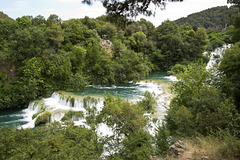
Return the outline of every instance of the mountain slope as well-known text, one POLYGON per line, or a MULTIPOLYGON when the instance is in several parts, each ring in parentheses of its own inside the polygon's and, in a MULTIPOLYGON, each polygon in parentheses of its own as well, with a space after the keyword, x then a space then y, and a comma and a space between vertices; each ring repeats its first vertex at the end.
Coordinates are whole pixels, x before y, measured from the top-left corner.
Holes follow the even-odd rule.
POLYGON ((219 6, 221 7, 216 7, 212 8, 199 12, 191 14, 184 18, 181 18, 175 21, 179 26, 182 25, 183 25, 188 22, 189 24, 198 26, 199 27, 203 27, 207 29, 208 31, 212 30, 216 30, 222 32, 222 31, 226 31, 229 25, 231 25, 229 20, 229 16, 233 15, 237 15, 238 11, 238 7, 234 6, 232 6, 229 8, 226 6, 219 6))
POLYGON ((14 20, 11 18, 7 15, 0 11, 0 19, 5 19, 14 20))

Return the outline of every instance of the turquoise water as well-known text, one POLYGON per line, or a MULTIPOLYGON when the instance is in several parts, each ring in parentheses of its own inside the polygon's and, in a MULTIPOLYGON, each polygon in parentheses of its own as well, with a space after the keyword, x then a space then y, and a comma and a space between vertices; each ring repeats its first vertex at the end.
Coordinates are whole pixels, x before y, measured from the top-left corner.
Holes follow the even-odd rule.
MULTIPOLYGON (((142 95, 143 92, 154 86, 150 86, 152 85, 152 83, 148 83, 141 82, 137 83, 124 83, 113 85, 108 85, 90 86, 85 89, 78 92, 74 92, 74 94, 84 96, 103 96, 107 93, 109 93, 115 96, 118 95, 122 98, 132 99, 137 98, 137 97, 142 95)), ((26 119, 26 115, 24 118, 24 114, 27 114, 26 109, 24 110, 10 110, 0 111, 0 126, 2 126, 7 125, 11 127, 16 127, 18 123, 19 124, 21 125, 26 124, 29 120, 26 119)), ((151 73, 147 79, 158 80, 169 81, 169 79, 165 77, 168 75, 164 72, 153 72, 155 73, 151 73)))
MULTIPOLYGON (((122 98, 132 99, 137 97, 138 96, 142 95, 143 92, 142 91, 146 90, 149 86, 145 85, 147 84, 142 84, 141 82, 137 83, 133 83, 129 82, 130 83, 122 83, 114 85, 107 85, 91 86, 87 87, 87 88, 77 92, 72 92, 76 95, 85 96, 102 96, 106 94, 107 93, 109 93, 115 96, 117 95, 122 98)), ((152 72, 147 78, 147 80, 157 80, 170 81, 168 80, 170 79, 166 78, 167 74, 166 72, 152 72)))
POLYGON ((0 126, 4 126, 8 125, 10 127, 17 127, 18 124, 22 125, 27 123, 28 122, 24 120, 23 114, 24 114, 23 110, 17 109, 12 109, 10 110, 1 110, 0 113, 0 126))
POLYGON ((147 86, 142 85, 138 83, 123 83, 121 84, 114 85, 94 86, 90 86, 85 89, 78 92, 72 92, 76 95, 87 96, 103 96, 107 93, 109 93, 113 95, 113 96, 117 96, 117 95, 122 98, 126 98, 130 99, 134 98, 139 95, 141 95, 141 89, 147 88, 147 86))

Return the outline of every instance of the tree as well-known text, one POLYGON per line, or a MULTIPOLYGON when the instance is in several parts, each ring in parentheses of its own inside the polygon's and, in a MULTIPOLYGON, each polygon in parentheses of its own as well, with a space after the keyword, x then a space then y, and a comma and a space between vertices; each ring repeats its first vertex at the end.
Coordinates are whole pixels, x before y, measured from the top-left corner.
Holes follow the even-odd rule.
POLYGON ((10 19, 0 19, 0 36, 1 34, 0 39, 0 51, 6 50, 7 49, 6 45, 7 45, 10 39, 11 35, 15 33, 15 30, 17 30, 18 26, 17 22, 9 20, 10 19))
POLYGON ((140 160, 147 159, 153 154, 152 137, 148 132, 142 129, 138 130, 135 130, 129 135, 123 139, 123 145, 124 147, 122 152, 124 159, 135 160, 140 160))
POLYGON ((41 25, 46 23, 46 21, 44 17, 40 15, 39 15, 35 17, 34 17, 32 21, 33 25, 41 25))
POLYGON ((169 148, 170 142, 170 138, 169 131, 166 129, 164 121, 161 126, 160 123, 155 130, 155 135, 156 147, 156 151, 158 155, 162 155, 166 154, 169 148))
POLYGON ((151 112, 157 105, 156 97, 155 93, 152 93, 148 91, 145 91, 143 94, 143 98, 140 98, 142 99, 138 102, 139 106, 140 106, 146 111, 151 112))
POLYGON ((238 43, 235 44, 235 45, 225 51, 225 53, 218 69, 222 72, 222 74, 220 86, 222 90, 222 92, 226 93, 228 97, 233 97, 238 108, 238 111, 240 111, 240 62, 240 44, 238 43))
POLYGON ((30 17, 26 16, 22 16, 24 17, 18 18, 16 19, 17 23, 22 27, 20 28, 30 27, 32 25, 32 21, 31 21, 30 17))
POLYGON ((132 36, 129 37, 131 48, 136 52, 142 52, 144 48, 144 46, 147 42, 147 40, 146 35, 142 32, 141 31, 139 32, 133 33, 132 36))
POLYGON ((65 83, 68 82, 69 79, 72 73, 71 70, 71 64, 70 59, 68 55, 68 53, 64 52, 63 53, 55 54, 49 56, 44 59, 45 68, 44 72, 46 77, 50 82, 51 86, 58 87, 54 89, 60 88, 64 88, 65 83))
POLYGON ((233 4, 239 7, 239 11, 240 9, 240 1, 238 0, 227 0, 227 3, 233 4))
POLYGON ((162 70, 169 70, 171 66, 175 65, 177 62, 181 62, 185 56, 183 52, 183 43, 178 27, 175 22, 171 21, 165 21, 160 26, 156 28, 155 40, 157 44, 157 48, 160 50, 162 50, 157 54, 161 54, 161 57, 160 55, 155 58, 159 61, 160 65, 161 66, 157 66, 162 70))
POLYGON ((85 38, 84 35, 87 30, 87 27, 80 21, 82 20, 76 19, 70 19, 72 20, 64 21, 62 25, 62 30, 63 28, 65 32, 64 33, 64 42, 65 44, 69 44, 70 43, 72 45, 80 45, 85 38))
POLYGON ((200 58, 205 49, 205 45, 207 45, 207 37, 206 30, 203 28, 198 28, 195 32, 190 25, 191 24, 185 24, 182 28, 182 29, 181 33, 184 45, 185 51, 184 50, 186 59, 196 58, 200 58))
POLYGON ((225 98, 223 94, 221 94, 220 90, 211 85, 210 80, 210 75, 203 64, 204 63, 195 63, 188 66, 188 68, 184 69, 184 72, 177 74, 178 81, 173 83, 172 88, 173 93, 175 94, 175 98, 171 102, 170 107, 165 118, 167 123, 166 124, 167 129, 169 129, 172 135, 191 136, 197 134, 201 134, 206 135, 219 129, 226 129, 230 130, 233 135, 238 129, 239 115, 236 110, 236 107, 231 99, 225 98), (232 115, 226 119, 220 118, 226 115, 232 115))
POLYGON ((61 19, 58 15, 54 14, 51 14, 48 18, 46 23, 47 23, 48 26, 52 26, 51 25, 56 23, 58 24, 61 24, 62 20, 61 19))
POLYGON ((48 35, 48 36, 51 46, 55 47, 53 48, 55 49, 59 48, 61 44, 64 40, 64 31, 61 26, 60 24, 56 23, 50 23, 50 24, 49 28, 48 26, 46 31, 48 35))
POLYGON ((35 99, 43 94, 44 86, 45 85, 44 82, 45 80, 42 75, 44 69, 43 62, 35 57, 32 58, 24 61, 24 66, 21 68, 20 69, 22 73, 20 84, 22 86, 21 89, 24 101, 26 101, 26 103, 28 103, 33 99, 35 99))
POLYGON ((42 27, 32 26, 27 28, 21 29, 17 29, 14 34, 10 37, 10 40, 12 40, 12 43, 10 44, 11 52, 12 50, 11 57, 13 62, 14 60, 16 64, 19 64, 19 62, 23 61, 23 60, 32 58, 36 56, 37 57, 41 56, 44 50, 49 47, 49 43, 47 39, 48 36, 47 35, 46 28, 42 27))
POLYGON ((102 35, 105 34, 109 36, 109 38, 111 38, 115 36, 117 32, 117 28, 112 24, 111 23, 107 23, 103 25, 102 28, 102 35))
MULTIPOLYGON (((146 1, 138 0, 123 0, 125 1, 119 0, 105 0, 103 1, 103 5, 107 10, 107 14, 122 15, 130 17, 135 17, 139 15, 139 14, 143 14, 149 16, 155 13, 150 9, 149 8, 150 4, 154 4, 156 6, 165 7, 165 5, 164 1, 160 0, 144 0, 146 1)), ((91 4, 92 0, 83 0, 83 2, 88 3, 86 4, 91 4)), ((173 2, 179 1, 181 2, 184 0, 170 0, 173 2)))
POLYGON ((84 127, 77 127, 71 124, 67 124, 63 126, 58 123, 54 123, 47 126, 38 127, 33 129, 19 129, 17 130, 6 127, 1 127, 0 130, 0 158, 3 159, 59 159, 91 159, 100 160, 100 157, 103 151, 103 146, 100 139, 95 132, 91 130, 84 127))
POLYGON ((108 93, 105 97, 105 99, 104 106, 100 114, 100 115, 105 123, 112 128, 115 133, 119 135, 123 134, 127 136, 135 131, 143 128, 146 124, 145 118, 143 116, 143 110, 138 105, 134 104, 131 103, 126 100, 123 100, 118 97, 116 98, 109 94, 108 93))

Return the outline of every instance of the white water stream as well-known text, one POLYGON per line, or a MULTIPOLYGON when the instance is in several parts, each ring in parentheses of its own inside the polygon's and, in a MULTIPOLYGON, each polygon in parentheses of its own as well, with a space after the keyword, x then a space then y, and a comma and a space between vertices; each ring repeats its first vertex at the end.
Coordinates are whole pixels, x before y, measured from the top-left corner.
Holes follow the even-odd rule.
MULTIPOLYGON (((225 45, 227 44, 223 45, 223 47, 215 49, 212 53, 211 51, 210 58, 210 59, 206 67, 206 69, 211 69, 209 68, 215 67, 213 66, 217 63, 216 62, 218 59, 223 57, 223 54, 226 49, 231 47, 231 44, 225 45), (216 58, 216 56, 219 56, 219 58, 216 58)), ((208 52, 203 53, 205 54, 208 52)))

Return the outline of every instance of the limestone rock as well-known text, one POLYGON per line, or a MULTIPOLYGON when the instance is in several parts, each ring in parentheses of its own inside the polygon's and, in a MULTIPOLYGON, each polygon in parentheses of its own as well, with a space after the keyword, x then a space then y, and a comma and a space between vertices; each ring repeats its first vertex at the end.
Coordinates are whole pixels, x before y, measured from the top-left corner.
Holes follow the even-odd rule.
POLYGON ((203 156, 202 155, 201 160, 208 160, 208 156, 203 156))
POLYGON ((158 157, 154 156, 149 156, 151 157, 147 160, 160 160, 158 157))
POLYGON ((168 154, 169 156, 173 156, 177 158, 180 154, 184 152, 185 147, 182 141, 180 140, 178 140, 178 141, 174 143, 174 144, 169 147, 168 154))
POLYGON ((103 49, 105 49, 106 52, 111 53, 112 53, 113 47, 113 45, 111 41, 106 39, 101 39, 100 44, 103 49))

